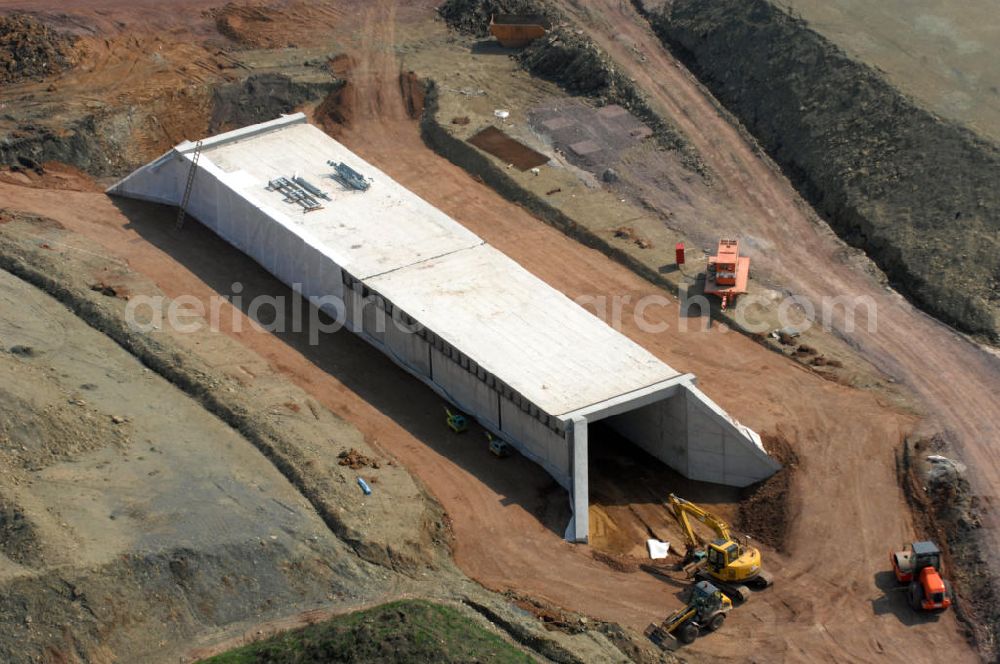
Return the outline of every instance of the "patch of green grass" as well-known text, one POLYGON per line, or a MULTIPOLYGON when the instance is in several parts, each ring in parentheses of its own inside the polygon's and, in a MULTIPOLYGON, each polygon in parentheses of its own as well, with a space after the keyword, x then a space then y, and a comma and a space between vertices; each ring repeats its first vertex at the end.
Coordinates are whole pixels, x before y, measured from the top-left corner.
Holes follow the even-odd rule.
POLYGON ((202 664, 329 664, 343 662, 422 664, 429 662, 439 663, 530 664, 534 659, 481 627, 451 607, 418 600, 403 600, 334 618, 329 621, 295 630, 203 660, 202 664))

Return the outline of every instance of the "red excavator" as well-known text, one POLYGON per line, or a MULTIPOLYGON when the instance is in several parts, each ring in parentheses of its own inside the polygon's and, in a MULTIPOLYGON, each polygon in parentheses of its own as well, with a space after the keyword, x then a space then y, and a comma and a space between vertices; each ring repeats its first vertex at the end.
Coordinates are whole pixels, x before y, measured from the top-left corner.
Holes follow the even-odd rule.
POLYGON ((951 593, 949 585, 941 576, 941 554, 937 545, 930 541, 919 541, 911 543, 909 550, 890 552, 890 558, 897 581, 902 584, 908 584, 907 591, 908 602, 914 610, 931 611, 943 611, 951 605, 951 593))

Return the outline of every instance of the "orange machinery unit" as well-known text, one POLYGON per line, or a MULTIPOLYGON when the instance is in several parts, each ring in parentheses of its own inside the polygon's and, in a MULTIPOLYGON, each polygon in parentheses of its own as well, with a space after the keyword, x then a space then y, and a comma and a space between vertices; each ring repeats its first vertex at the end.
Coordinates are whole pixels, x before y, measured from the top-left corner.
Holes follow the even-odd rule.
POLYGON ((737 295, 747 292, 747 287, 749 276, 750 259, 739 255, 739 240, 721 239, 718 246, 717 254, 708 258, 708 268, 704 293, 720 296, 722 305, 724 311, 730 302, 734 301, 737 295))
POLYGON ((950 584, 941 577, 941 552, 937 545, 930 541, 912 542, 908 550, 890 552, 890 560, 898 582, 907 586, 908 602, 915 611, 943 611, 952 605, 950 584))
POLYGON ((498 15, 491 18, 490 26, 490 33, 499 41, 502 46, 510 48, 520 48, 526 46, 536 39, 543 36, 550 24, 542 15, 498 15))

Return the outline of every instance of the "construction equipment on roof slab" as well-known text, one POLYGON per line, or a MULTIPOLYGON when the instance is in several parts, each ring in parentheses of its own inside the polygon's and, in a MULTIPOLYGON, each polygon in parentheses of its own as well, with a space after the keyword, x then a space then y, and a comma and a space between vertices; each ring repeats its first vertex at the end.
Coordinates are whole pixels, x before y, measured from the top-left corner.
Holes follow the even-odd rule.
POLYGON ((294 176, 292 179, 295 183, 312 195, 319 198, 329 201, 330 200, 330 196, 300 176, 294 176))
POLYGON ((366 192, 370 186, 370 182, 364 178, 365 177, 343 162, 328 161, 327 164, 333 167, 336 173, 330 177, 348 188, 366 192))
POLYGON ((721 518, 686 500, 670 493, 666 507, 681 527, 688 545, 684 569, 689 575, 701 580, 708 580, 715 584, 729 597, 740 602, 748 601, 750 594, 749 587, 763 589, 773 584, 772 578, 763 568, 759 549, 750 545, 748 536, 742 542, 732 536, 729 526, 721 518), (691 516, 707 526, 716 534, 714 539, 706 541, 696 533, 690 520, 691 516))
POLYGON ((266 189, 280 193, 283 197, 284 202, 298 204, 304 209, 304 213, 322 209, 322 205, 310 194, 298 184, 287 178, 280 177, 270 180, 266 189))

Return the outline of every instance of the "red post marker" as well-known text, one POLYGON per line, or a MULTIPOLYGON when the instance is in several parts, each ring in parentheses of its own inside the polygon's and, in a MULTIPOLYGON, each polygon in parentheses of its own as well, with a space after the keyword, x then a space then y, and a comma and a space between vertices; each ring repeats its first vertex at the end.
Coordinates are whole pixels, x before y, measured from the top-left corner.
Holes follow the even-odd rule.
POLYGON ((675 247, 676 257, 676 265, 683 265, 685 262, 685 247, 683 242, 678 242, 675 247))

